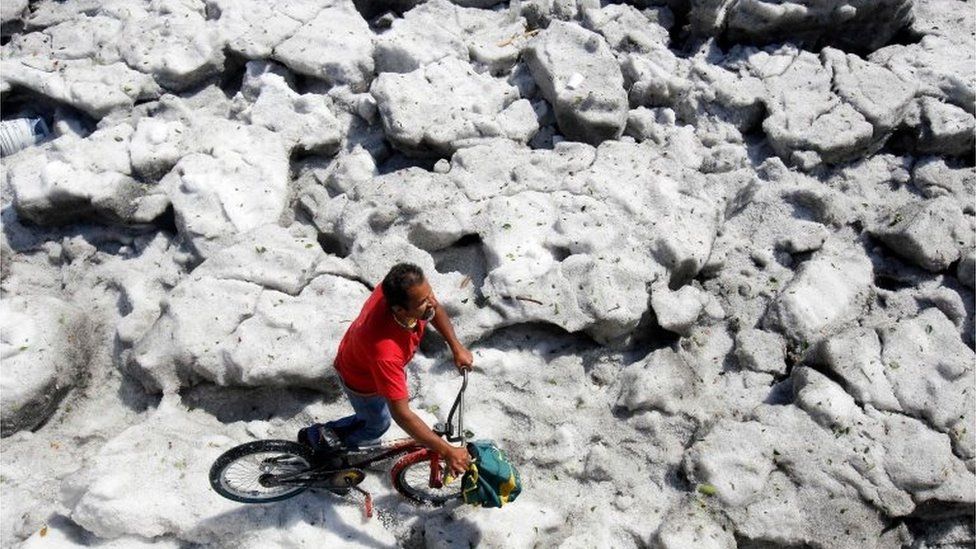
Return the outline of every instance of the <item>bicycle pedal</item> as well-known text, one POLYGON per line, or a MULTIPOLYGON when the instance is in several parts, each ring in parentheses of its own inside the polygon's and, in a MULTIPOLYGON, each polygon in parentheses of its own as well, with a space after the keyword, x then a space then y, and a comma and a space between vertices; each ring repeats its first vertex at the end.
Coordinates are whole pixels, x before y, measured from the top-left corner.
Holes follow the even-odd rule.
POLYGON ((374 508, 371 494, 367 491, 357 486, 353 486, 352 488, 364 496, 364 507, 365 517, 367 520, 373 518, 373 510, 374 508))

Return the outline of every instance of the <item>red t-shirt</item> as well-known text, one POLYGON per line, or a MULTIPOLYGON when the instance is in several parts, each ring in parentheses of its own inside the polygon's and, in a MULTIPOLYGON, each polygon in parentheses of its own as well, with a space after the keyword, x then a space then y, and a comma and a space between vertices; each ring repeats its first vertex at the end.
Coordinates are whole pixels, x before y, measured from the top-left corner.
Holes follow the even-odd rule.
POLYGON ((397 323, 383 295, 381 286, 377 285, 357 317, 348 328, 340 343, 335 362, 335 367, 346 386, 354 391, 367 394, 379 394, 391 400, 409 398, 404 367, 412 358, 422 338, 427 322, 420 319, 415 330, 407 330, 397 323))

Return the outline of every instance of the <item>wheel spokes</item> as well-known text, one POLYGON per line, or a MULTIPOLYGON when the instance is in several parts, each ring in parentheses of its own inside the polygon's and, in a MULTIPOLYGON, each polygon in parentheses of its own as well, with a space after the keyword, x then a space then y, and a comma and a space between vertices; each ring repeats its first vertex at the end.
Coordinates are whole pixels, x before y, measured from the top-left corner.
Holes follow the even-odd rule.
POLYGON ((423 499, 433 501, 441 501, 449 499, 456 495, 456 485, 448 485, 444 483, 443 472, 445 468, 445 464, 439 462, 421 461, 403 470, 403 482, 412 489, 423 499))
POLYGON ((244 497, 272 497, 283 494, 296 489, 295 485, 271 483, 267 480, 306 471, 309 466, 308 462, 299 456, 287 455, 266 452, 247 455, 229 464, 222 472, 220 476, 220 482, 229 491, 244 497))

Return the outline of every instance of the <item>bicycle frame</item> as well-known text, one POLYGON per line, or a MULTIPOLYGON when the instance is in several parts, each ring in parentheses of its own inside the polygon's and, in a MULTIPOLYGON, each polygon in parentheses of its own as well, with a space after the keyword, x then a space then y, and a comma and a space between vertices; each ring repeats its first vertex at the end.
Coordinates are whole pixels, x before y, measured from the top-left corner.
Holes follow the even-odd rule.
POLYGON ((401 455, 408 455, 415 452, 426 450, 427 449, 411 438, 402 438, 362 447, 342 454, 343 462, 341 466, 332 466, 324 464, 309 470, 291 474, 277 475, 273 479, 274 484, 308 484, 325 480, 333 473, 340 470, 352 468, 360 468, 401 455))
MULTIPOLYGON (((308 471, 286 475, 279 475, 274 478, 274 484, 307 484, 325 480, 333 473, 339 470, 353 468, 362 468, 398 456, 403 456, 394 466, 391 473, 394 477, 398 468, 428 458, 431 464, 430 486, 439 489, 443 484, 441 468, 437 453, 427 448, 412 438, 406 437, 360 447, 346 452, 342 455, 343 463, 341 467, 320 466, 308 471)), ((442 436, 449 442, 461 442, 462 446, 466 446, 466 434, 463 424, 464 393, 468 382, 468 370, 462 370, 463 376, 462 385, 448 415, 446 429, 436 425, 433 430, 437 435, 442 436), (457 425, 453 424, 455 413, 458 418, 457 425)))

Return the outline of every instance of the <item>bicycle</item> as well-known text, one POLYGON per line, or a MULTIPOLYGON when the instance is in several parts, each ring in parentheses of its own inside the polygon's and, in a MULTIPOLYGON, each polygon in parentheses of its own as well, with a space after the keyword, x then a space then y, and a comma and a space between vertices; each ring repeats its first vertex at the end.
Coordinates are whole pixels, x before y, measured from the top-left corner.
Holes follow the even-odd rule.
MULTIPOLYGON (((311 447, 291 440, 259 440, 235 446, 218 457, 211 468, 209 477, 212 488, 223 497, 242 503, 269 503, 294 497, 309 488, 324 488, 343 496, 353 489, 364 495, 367 517, 372 517, 372 502, 370 494, 358 486, 366 477, 364 467, 399 456, 390 471, 393 487, 403 496, 415 502, 441 505, 460 497, 460 489, 446 486, 450 483, 446 463, 439 454, 423 446, 412 438, 402 438, 350 449, 342 448, 325 463, 316 463, 311 447)), ((468 372, 464 369, 462 385, 449 413, 446 426, 438 422, 432 430, 452 443, 459 441, 464 448, 469 435, 463 427, 464 394, 468 381, 468 372), (456 430, 454 423, 455 412, 458 419, 456 430)))

